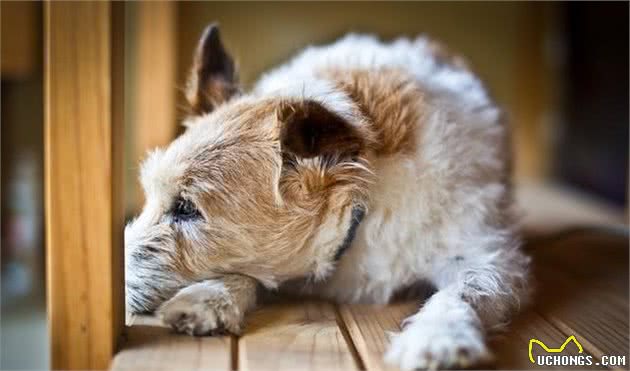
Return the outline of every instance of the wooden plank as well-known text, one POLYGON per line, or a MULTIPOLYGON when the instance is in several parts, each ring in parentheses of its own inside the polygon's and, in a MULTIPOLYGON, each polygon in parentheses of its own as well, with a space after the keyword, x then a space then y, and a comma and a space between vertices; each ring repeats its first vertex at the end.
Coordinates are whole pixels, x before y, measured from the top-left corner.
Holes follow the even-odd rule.
MULTIPOLYGON (((585 367, 578 367, 560 366, 556 367, 548 366, 541 366, 531 363, 529 356, 529 343, 531 339, 536 339, 542 342, 550 348, 555 348, 561 346, 566 340, 568 336, 533 311, 527 311, 516 318, 514 322, 510 325, 508 332, 499 335, 492 338, 489 345, 495 356, 495 360, 493 366, 497 369, 547 369, 551 368, 556 369, 565 369, 570 368, 577 369, 585 367)), ((562 355, 579 355, 577 347, 573 344, 569 344, 562 353, 562 355)), ((540 355, 544 355, 547 353, 539 346, 535 344, 532 348, 533 356, 540 355)), ((591 369, 599 368, 600 369, 605 368, 592 365, 591 369)), ((586 355, 593 355, 584 349, 586 355)), ((599 361, 594 356, 593 361, 599 361)))
MULTIPOLYGON (((564 211, 570 217, 575 219, 592 218, 591 224, 598 222, 607 227, 599 228, 565 230, 561 233, 548 238, 539 238, 531 240, 527 247, 534 259, 534 276, 537 282, 537 292, 534 301, 534 311, 566 336, 574 335, 588 352, 599 358, 604 355, 624 355, 628 358, 629 341, 628 336, 628 240, 612 222, 620 220, 609 212, 605 212, 604 207, 592 202, 576 202, 572 205, 565 204, 576 212, 571 213, 564 211)), ((562 198, 566 201, 570 199, 571 194, 563 191, 562 198)), ((559 205, 556 198, 551 204, 559 205)), ((552 213, 559 213, 557 208, 552 213)))
POLYGON ((178 369, 193 370, 232 370, 232 353, 231 348, 236 345, 236 340, 230 336, 214 337, 193 337, 186 335, 175 334, 170 329, 166 328, 154 317, 143 316, 133 319, 127 333, 127 340, 123 348, 116 356, 113 361, 112 370, 120 371, 127 370, 174 370, 178 369))
POLYGON ((383 362, 383 357, 389 344, 388 332, 396 332, 400 331, 400 325, 403 320, 419 310, 420 306, 420 302, 402 302, 391 304, 387 306, 363 305, 342 305, 340 308, 340 314, 366 370, 396 370, 397 368, 389 366, 383 362))
POLYGON ((129 178, 133 181, 134 192, 128 197, 127 214, 136 214, 143 204, 143 192, 137 179, 138 173, 138 166, 149 150, 166 145, 174 139, 178 128, 176 120, 176 62, 177 54, 176 41, 176 3, 165 1, 143 1, 129 4, 133 9, 130 26, 134 31, 130 32, 131 39, 132 66, 134 73, 130 75, 130 84, 131 104, 129 108, 129 118, 132 143, 130 154, 129 178))
POLYGON ((550 309, 536 309, 540 314, 550 322, 567 334, 573 334, 591 345, 585 344, 588 349, 597 356, 606 355, 620 355, 630 356, 628 352, 628 311, 627 302, 625 305, 614 301, 605 296, 592 292, 580 298, 576 298, 572 305, 567 304, 550 309))
POLYGON ((122 110, 121 104, 122 59, 122 27, 113 27, 111 23, 120 26, 123 12, 120 4, 113 6, 108 2, 45 2, 45 34, 46 54, 45 75, 45 132, 47 287, 49 326, 51 345, 51 367, 55 369, 102 369, 108 366, 116 349, 123 321, 122 311, 124 307, 122 267, 122 250, 121 163, 115 152, 122 141, 122 110))
MULTIPOLYGON (((391 331, 400 331, 399 325, 402 320, 417 311, 419 307, 418 303, 398 303, 386 306, 350 305, 341 307, 340 311, 355 346, 364 363, 366 370, 397 370, 397 368, 389 366, 382 361, 383 355, 389 344, 387 333, 391 331)), ((532 364, 529 359, 528 346, 531 338, 536 338, 552 346, 560 345, 566 340, 567 336, 546 320, 531 310, 518 317, 516 321, 509 327, 508 332, 492 338, 489 345, 496 356, 494 365, 498 369, 541 369, 538 365, 532 364)), ((577 354, 577 350, 569 348, 564 355, 577 354)), ((542 354, 539 348, 534 348, 534 354, 542 354)))
MULTIPOLYGON (((629 329, 628 322, 629 311, 628 301, 622 298, 627 294, 620 290, 614 292, 585 280, 573 278, 552 266, 544 265, 537 270, 539 280, 547 285, 540 290, 535 311, 567 335, 575 335, 591 353, 599 357, 603 355, 621 355, 630 356, 628 352, 630 344, 628 336, 629 329)), ((626 269, 625 275, 627 283, 628 275, 626 269)))
POLYGON ((573 282, 580 281, 580 286, 587 285, 589 289, 596 290, 601 293, 607 293, 618 297, 621 302, 628 303, 629 254, 628 247, 628 236, 610 234, 610 231, 597 230, 575 230, 550 239, 544 238, 535 240, 527 244, 527 249, 531 251, 537 262, 536 266, 547 267, 553 271, 562 272, 562 276, 573 282))
POLYGON ((575 336, 587 352, 599 358, 605 355, 620 355, 629 357, 628 349, 630 345, 628 337, 629 328, 628 321, 629 314, 628 291, 628 242, 627 238, 604 235, 597 233, 579 231, 560 238, 540 241, 528 247, 534 259, 534 269, 533 274, 537 283, 537 291, 533 301, 532 311, 560 332, 564 337, 575 336))
POLYGON ((347 344, 341 329, 338 325, 335 310, 330 304, 318 302, 308 302, 304 303, 284 303, 265 306, 254 313, 248 318, 248 324, 243 335, 238 342, 238 370, 271 370, 275 371, 286 370, 351 370, 359 368, 353 356, 351 347, 347 344))

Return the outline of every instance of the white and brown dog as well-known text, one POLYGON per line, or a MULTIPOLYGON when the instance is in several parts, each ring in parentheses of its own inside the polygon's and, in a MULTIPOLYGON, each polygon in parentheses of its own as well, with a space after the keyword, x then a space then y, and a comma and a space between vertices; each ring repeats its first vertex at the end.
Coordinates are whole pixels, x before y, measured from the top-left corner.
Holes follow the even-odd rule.
POLYGON ((508 130, 500 112, 477 77, 458 59, 427 38, 399 39, 387 45, 370 36, 350 35, 328 46, 308 48, 286 64, 264 75, 251 92, 243 93, 236 82, 234 63, 221 43, 217 26, 209 26, 201 37, 186 94, 194 114, 183 123, 188 129, 167 148, 153 152, 142 166, 141 181, 146 193, 146 204, 140 216, 125 228, 127 310, 134 312, 156 311, 176 330, 198 336, 224 329, 238 334, 246 312, 255 305, 257 285, 269 289, 300 286, 300 292, 343 302, 388 302, 396 292, 419 281, 429 281, 437 290, 417 313, 404 321, 404 331, 394 336, 385 359, 405 369, 467 366, 489 359, 485 335, 504 324, 527 297, 528 258, 521 252, 511 210, 508 130))

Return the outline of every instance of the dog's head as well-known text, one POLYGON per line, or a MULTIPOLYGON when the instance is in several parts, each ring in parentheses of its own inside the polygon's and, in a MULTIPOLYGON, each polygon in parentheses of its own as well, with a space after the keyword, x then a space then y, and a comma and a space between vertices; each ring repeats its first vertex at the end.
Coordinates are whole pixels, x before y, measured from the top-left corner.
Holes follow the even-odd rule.
POLYGON ((232 273, 251 276, 267 287, 273 287, 285 280, 305 276, 323 278, 334 265, 335 256, 348 231, 353 208, 365 206, 370 173, 365 156, 370 137, 360 125, 315 99, 268 94, 242 95, 236 80, 234 64, 222 45, 216 26, 209 26, 203 35, 196 53, 187 92, 193 115, 186 120, 187 130, 165 149, 153 151, 143 164, 140 179, 145 191, 146 201, 143 211, 125 230, 127 308, 133 312, 151 311, 180 288, 193 282, 232 273))

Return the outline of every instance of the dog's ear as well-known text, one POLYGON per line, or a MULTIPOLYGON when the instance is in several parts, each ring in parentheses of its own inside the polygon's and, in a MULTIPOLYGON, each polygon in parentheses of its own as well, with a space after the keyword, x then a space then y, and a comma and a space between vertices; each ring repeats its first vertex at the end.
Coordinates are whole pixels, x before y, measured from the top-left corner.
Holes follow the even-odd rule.
POLYGON ((234 61, 226 51, 221 41, 218 25, 214 23, 208 26, 204 31, 195 52, 193 64, 186 89, 186 97, 194 114, 202 114, 210 112, 239 92, 236 75, 234 61))
POLYGON ((308 100, 295 103, 284 103, 278 110, 277 115, 281 126, 280 135, 281 146, 284 153, 289 153, 304 158, 310 158, 322 155, 337 153, 345 155, 352 155, 361 151, 365 144, 359 130, 337 114, 328 110, 319 102, 308 100))

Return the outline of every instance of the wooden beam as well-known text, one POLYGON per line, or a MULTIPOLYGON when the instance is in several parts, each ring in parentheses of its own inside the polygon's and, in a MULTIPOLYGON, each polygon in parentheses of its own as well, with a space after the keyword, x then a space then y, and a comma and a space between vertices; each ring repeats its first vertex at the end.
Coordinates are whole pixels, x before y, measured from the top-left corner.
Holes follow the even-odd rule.
POLYGON ((167 144, 174 139, 177 132, 176 111, 176 60, 177 56, 176 39, 176 3, 160 1, 143 1, 131 4, 134 11, 130 13, 132 24, 130 21, 130 39, 132 58, 130 58, 134 72, 129 79, 131 96, 130 119, 130 132, 132 140, 131 163, 128 167, 133 173, 129 174, 129 180, 133 182, 133 194, 127 200, 127 214, 136 214, 143 204, 143 192, 137 179, 139 163, 146 157, 147 151, 167 144))
POLYGON ((106 2, 45 2, 45 150, 47 269, 48 310, 51 347, 51 369, 102 369, 108 366, 115 352, 124 321, 124 295, 122 271, 122 157, 122 97, 123 5, 106 2))

